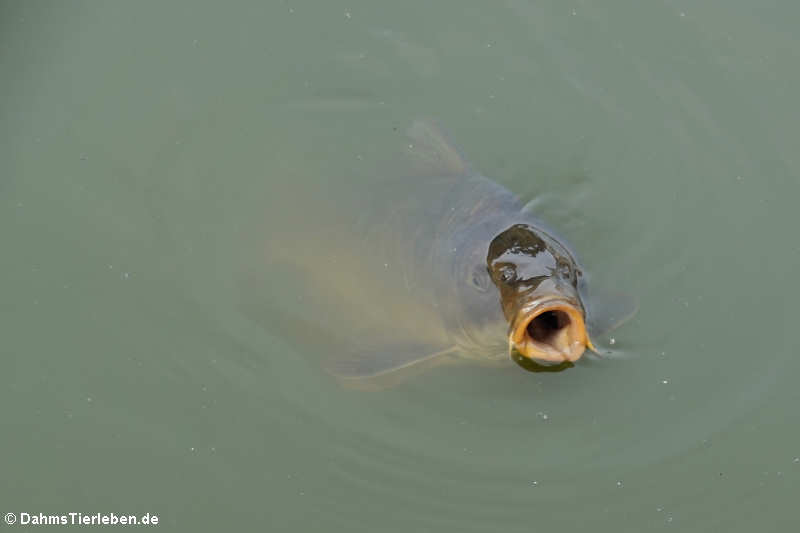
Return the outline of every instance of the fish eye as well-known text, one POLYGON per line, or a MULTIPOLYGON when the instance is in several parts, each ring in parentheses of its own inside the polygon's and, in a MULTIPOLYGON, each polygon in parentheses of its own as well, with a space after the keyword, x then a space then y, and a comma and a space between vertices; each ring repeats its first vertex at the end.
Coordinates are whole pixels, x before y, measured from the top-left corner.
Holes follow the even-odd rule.
POLYGON ((470 282, 473 287, 482 292, 486 291, 489 286, 489 278, 488 271, 485 266, 476 265, 472 270, 470 277, 470 282))
POLYGON ((558 262, 556 269, 558 273, 562 278, 574 281, 576 273, 568 262, 562 260, 558 262))
POLYGON ((516 277, 516 272, 514 267, 510 265, 505 265, 499 268, 499 275, 502 282, 507 283, 513 281, 516 277))

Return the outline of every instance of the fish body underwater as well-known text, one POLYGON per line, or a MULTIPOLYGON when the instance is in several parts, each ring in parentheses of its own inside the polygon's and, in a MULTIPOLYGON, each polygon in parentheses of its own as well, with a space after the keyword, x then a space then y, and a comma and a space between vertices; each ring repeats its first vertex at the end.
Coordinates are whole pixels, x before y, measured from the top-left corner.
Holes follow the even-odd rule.
POLYGON ((409 177, 388 180, 362 198, 356 223, 345 231, 314 224, 312 231, 269 245, 266 256, 302 281, 301 310, 280 312, 280 332, 325 354, 325 367, 342 382, 362 389, 389 387, 431 367, 461 361, 496 364, 512 361, 532 371, 559 371, 572 366, 588 349, 593 350, 592 338, 633 314, 631 305, 588 304, 584 272, 571 248, 557 233, 526 210, 518 197, 506 188, 476 172, 434 123, 417 119, 408 131, 416 169, 409 177))

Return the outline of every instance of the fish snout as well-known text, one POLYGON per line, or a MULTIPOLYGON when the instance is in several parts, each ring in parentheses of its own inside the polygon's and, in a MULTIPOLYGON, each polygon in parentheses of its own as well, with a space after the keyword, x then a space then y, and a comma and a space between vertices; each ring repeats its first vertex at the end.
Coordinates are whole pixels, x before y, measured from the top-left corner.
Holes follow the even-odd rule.
POLYGON ((574 362, 582 356, 586 348, 593 348, 587 335, 583 311, 576 305, 566 300, 549 300, 536 303, 521 311, 511 329, 510 344, 522 355, 537 362, 554 363, 574 362))

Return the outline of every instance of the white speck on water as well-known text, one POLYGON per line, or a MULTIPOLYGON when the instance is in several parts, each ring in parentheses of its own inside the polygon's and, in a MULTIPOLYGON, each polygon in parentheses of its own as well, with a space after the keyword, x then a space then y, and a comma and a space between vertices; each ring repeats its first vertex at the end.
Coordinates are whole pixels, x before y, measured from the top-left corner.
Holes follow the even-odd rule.
POLYGON ((487 43, 486 46, 487 48, 491 48, 492 44, 491 43, 487 43))
POLYGON ((793 459, 793 463, 800 463, 800 457, 796 457, 793 459))
POLYGON ((538 417, 543 420, 546 421, 549 419, 549 415, 545 413, 540 411, 541 412, 537 412, 537 417, 538 417))
POLYGON ((617 481, 616 484, 616 485, 618 488, 622 488, 623 487, 623 483, 621 481, 617 481))
POLYGON ((288 10, 289 14, 293 14, 294 13, 294 9, 293 8, 289 8, 288 10))
POLYGON ((190 447, 190 451, 193 452, 195 451, 195 447, 190 447))
POLYGON ((686 15, 686 13, 684 12, 680 12, 680 17, 685 17, 686 15))
POLYGON ((213 454, 216 450, 216 448, 215 447, 211 447, 210 450, 213 454))
POLYGON ((661 507, 657 507, 656 510, 658 512, 662 512, 663 510, 663 508, 661 507))
POLYGON ((410 144, 408 145, 409 149, 413 149, 414 148, 413 144, 410 144))
POLYGON ((92 397, 87 397, 87 402, 91 403, 93 401, 92 397))
POLYGON ((534 481, 536 480, 530 482, 531 486, 536 487, 538 486, 538 481, 534 481))
POLYGON ((669 380, 667 379, 663 379, 659 382, 662 384, 669 384, 669 380))
POLYGON ((574 8, 571 12, 572 17, 573 16, 576 16, 577 14, 576 10, 574 8))
POLYGON ((384 263, 384 267, 387 268, 389 267, 388 263, 384 263))
POLYGON ((350 19, 351 19, 351 13, 349 12, 345 12, 344 14, 345 18, 350 19))
POLYGON ((672 516, 668 516, 666 519, 667 522, 670 523, 673 521, 673 517, 672 516))
POLYGON ((128 280, 130 276, 130 273, 128 272, 123 272, 121 275, 121 279, 126 280, 128 280))
POLYGON ((363 160, 363 156, 359 154, 357 154, 356 157, 357 160, 363 160))
POLYGON ((610 338, 609 343, 611 345, 615 345, 616 341, 614 337, 610 338))

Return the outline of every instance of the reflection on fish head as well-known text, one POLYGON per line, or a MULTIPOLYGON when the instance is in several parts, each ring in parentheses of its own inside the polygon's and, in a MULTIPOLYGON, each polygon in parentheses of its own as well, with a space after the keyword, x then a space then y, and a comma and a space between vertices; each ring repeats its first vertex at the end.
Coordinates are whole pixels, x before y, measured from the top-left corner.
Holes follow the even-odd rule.
POLYGON ((503 312, 509 324, 509 347, 528 359, 545 364, 572 362, 580 358, 587 347, 592 348, 586 329, 584 308, 577 289, 581 273, 575 260, 566 248, 550 235, 532 226, 525 224, 516 224, 496 236, 490 244, 487 259, 487 265, 492 280, 499 290, 503 312))

